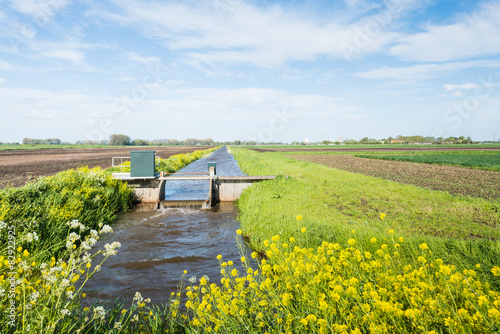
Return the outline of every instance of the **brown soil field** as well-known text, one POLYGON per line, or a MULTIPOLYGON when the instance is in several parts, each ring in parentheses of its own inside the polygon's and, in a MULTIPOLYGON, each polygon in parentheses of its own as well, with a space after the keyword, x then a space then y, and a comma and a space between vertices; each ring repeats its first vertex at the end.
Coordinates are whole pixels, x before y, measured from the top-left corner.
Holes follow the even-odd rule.
POLYGON ((368 175, 398 182, 417 186, 433 190, 440 190, 449 192, 455 195, 477 197, 489 199, 500 199, 500 172, 466 168, 462 167, 434 165, 408 162, 390 161, 376 159, 360 158, 345 154, 326 154, 324 155, 292 155, 288 157, 300 160, 322 164, 332 168, 368 175))
POLYGON ((299 146, 299 147, 291 149, 287 148, 268 148, 264 149, 254 148, 248 148, 260 152, 366 152, 371 151, 388 152, 411 151, 461 151, 476 150, 483 151, 485 150, 500 151, 500 147, 459 147, 461 146, 453 147, 424 147, 426 146, 418 147, 411 146, 395 147, 379 148, 375 147, 357 148, 308 148, 299 146))
POLYGON ((156 155, 163 159, 176 154, 186 153, 209 148, 204 146, 182 147, 158 147, 126 147, 120 148, 114 147, 110 148, 52 149, 12 150, 0 150, 0 189, 8 186, 17 187, 24 185, 30 179, 45 176, 53 175, 61 171, 77 168, 79 166, 87 166, 91 167, 100 166, 103 168, 111 167, 112 161, 112 157, 125 157, 130 156, 130 151, 135 150, 152 150, 156 151, 156 155))

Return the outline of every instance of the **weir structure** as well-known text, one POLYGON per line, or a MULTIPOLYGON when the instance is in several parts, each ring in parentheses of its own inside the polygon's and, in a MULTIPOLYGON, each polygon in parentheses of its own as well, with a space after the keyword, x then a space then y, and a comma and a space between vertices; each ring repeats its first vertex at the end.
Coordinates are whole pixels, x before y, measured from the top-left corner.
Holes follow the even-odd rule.
POLYGON ((131 151, 131 157, 114 157, 112 161, 113 167, 130 168, 130 173, 113 173, 113 178, 126 181, 133 190, 135 200, 142 203, 158 203, 158 207, 165 195, 165 187, 166 181, 185 180, 209 180, 209 189, 206 200, 202 203, 202 209, 207 209, 211 208, 220 202, 230 202, 234 201, 240 197, 244 189, 256 182, 273 179, 277 177, 273 175, 261 176, 220 176, 216 174, 216 163, 208 163, 208 171, 205 173, 193 173, 185 174, 179 173, 166 175, 162 172, 159 173, 155 172, 157 158, 154 151, 131 151), (130 161, 130 165, 124 165, 124 160, 130 161), (120 163, 116 166, 115 161, 119 159, 120 163))

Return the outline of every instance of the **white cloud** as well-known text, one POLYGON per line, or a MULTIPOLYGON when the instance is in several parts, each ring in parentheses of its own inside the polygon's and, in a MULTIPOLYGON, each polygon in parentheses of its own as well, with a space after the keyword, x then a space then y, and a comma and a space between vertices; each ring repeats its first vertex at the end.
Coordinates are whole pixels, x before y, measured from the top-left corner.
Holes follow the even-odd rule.
POLYGON ((15 69, 15 67, 11 64, 7 62, 0 60, 0 70, 3 71, 10 71, 15 69))
POLYGON ((45 21, 53 17, 57 11, 67 6, 72 1, 62 0, 42 0, 44 1, 36 0, 10 0, 11 5, 14 9, 23 14, 33 16, 41 25, 45 21))
POLYGON ((461 85, 457 85, 447 84, 442 87, 447 91, 462 90, 469 90, 474 89, 479 87, 479 85, 472 83, 466 83, 461 85))
POLYGON ((131 54, 130 52, 128 59, 130 60, 137 61, 144 64, 148 66, 150 66, 154 64, 159 64, 161 63, 161 59, 157 57, 143 57, 134 52, 132 52, 131 54))
MULTIPOLYGON (((370 16, 354 23, 346 23, 342 15, 332 16, 329 22, 322 22, 315 17, 276 5, 263 8, 253 6, 241 1, 227 12, 222 17, 211 1, 201 1, 192 6, 185 2, 179 3, 152 1, 147 2, 141 1, 122 0, 114 2, 123 16, 113 18, 123 25, 131 25, 141 30, 147 37, 162 41, 171 50, 188 52, 189 58, 183 60, 195 64, 203 63, 215 66, 220 63, 240 64, 245 63, 267 67, 278 66, 290 60, 298 60, 311 61, 324 56, 343 59, 345 55, 341 44, 355 44, 359 33, 367 29, 367 24, 374 22, 370 16)), ((385 32, 386 27, 382 26, 377 34, 371 36, 359 51, 359 55, 379 51, 395 40, 396 34, 385 32)), ((107 15, 101 12, 102 16, 107 15)))
POLYGON ((85 58, 85 57, 84 53, 80 51, 55 49, 56 50, 52 50, 44 52, 43 51, 43 55, 50 57, 66 60, 71 62, 78 63, 82 62, 85 58))
POLYGON ((461 91, 455 91, 451 94, 456 97, 460 97, 463 96, 463 92, 461 91))
POLYGON ((423 32, 404 36, 400 38, 397 44, 389 49, 391 54, 406 60, 425 61, 450 61, 488 55, 494 55, 500 53, 500 43, 496 42, 500 33, 500 22, 497 17, 500 17, 500 2, 497 1, 483 3, 473 14, 457 16, 455 23, 446 25, 429 25, 425 27, 423 32))
POLYGON ((2 85, 6 80, 2 78, 0 78, 0 85, 2 85))
POLYGON ((403 67, 395 67, 383 66, 379 68, 356 73, 355 76, 368 79, 387 79, 407 81, 415 81, 426 80, 442 76, 445 73, 471 68, 500 68, 500 60, 481 60, 479 61, 456 62, 442 63, 422 64, 403 67))

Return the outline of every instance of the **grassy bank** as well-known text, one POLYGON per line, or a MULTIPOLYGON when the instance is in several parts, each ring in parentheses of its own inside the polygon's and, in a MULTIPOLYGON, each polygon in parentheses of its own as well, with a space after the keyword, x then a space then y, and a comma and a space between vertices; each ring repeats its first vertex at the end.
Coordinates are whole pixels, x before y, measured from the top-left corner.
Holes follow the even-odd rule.
POLYGON ((499 229, 500 221, 500 201, 474 198, 457 197, 445 192, 430 190, 330 168, 320 165, 284 157, 277 153, 261 153, 233 149, 235 156, 243 170, 250 175, 287 175, 274 180, 256 184, 242 195, 238 203, 240 210, 239 218, 244 233, 249 236, 252 246, 257 249, 263 248, 262 242, 277 234, 284 238, 297 237, 308 247, 317 247, 324 241, 344 244, 355 235, 359 244, 369 250, 374 250, 370 239, 374 237, 380 240, 387 240, 387 231, 392 230, 396 236, 405 238, 407 245, 405 252, 413 259, 413 255, 419 253, 418 245, 425 242, 433 249, 433 254, 461 268, 472 268, 478 264, 484 268, 484 277, 498 288, 499 284, 488 269, 500 263, 499 229), (302 226, 308 229, 307 239, 300 232, 302 226), (300 222, 295 218, 299 215, 303 218, 300 222))

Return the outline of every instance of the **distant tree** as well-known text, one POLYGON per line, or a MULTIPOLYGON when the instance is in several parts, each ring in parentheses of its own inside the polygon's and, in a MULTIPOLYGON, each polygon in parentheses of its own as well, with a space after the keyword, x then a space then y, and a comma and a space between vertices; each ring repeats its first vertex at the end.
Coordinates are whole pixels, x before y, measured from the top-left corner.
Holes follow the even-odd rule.
POLYGON ((61 144, 61 140, 56 138, 50 138, 45 140, 46 142, 46 144, 51 145, 59 145, 61 144))
POLYGON ((132 143, 133 145, 138 146, 145 146, 149 145, 149 141, 140 139, 135 139, 132 143))
POLYGON ((31 138, 24 138, 23 141, 23 145, 32 145, 34 144, 34 140, 31 138))
POLYGON ((169 139, 167 143, 169 145, 178 145, 179 143, 180 142, 176 139, 169 139))
POLYGON ((114 146, 122 146, 131 145, 131 141, 130 137, 122 134, 112 134, 110 138, 109 145, 114 146))
POLYGON ((191 146, 195 146, 194 145, 198 144, 199 140, 195 138, 188 138, 184 141, 185 145, 191 146))

